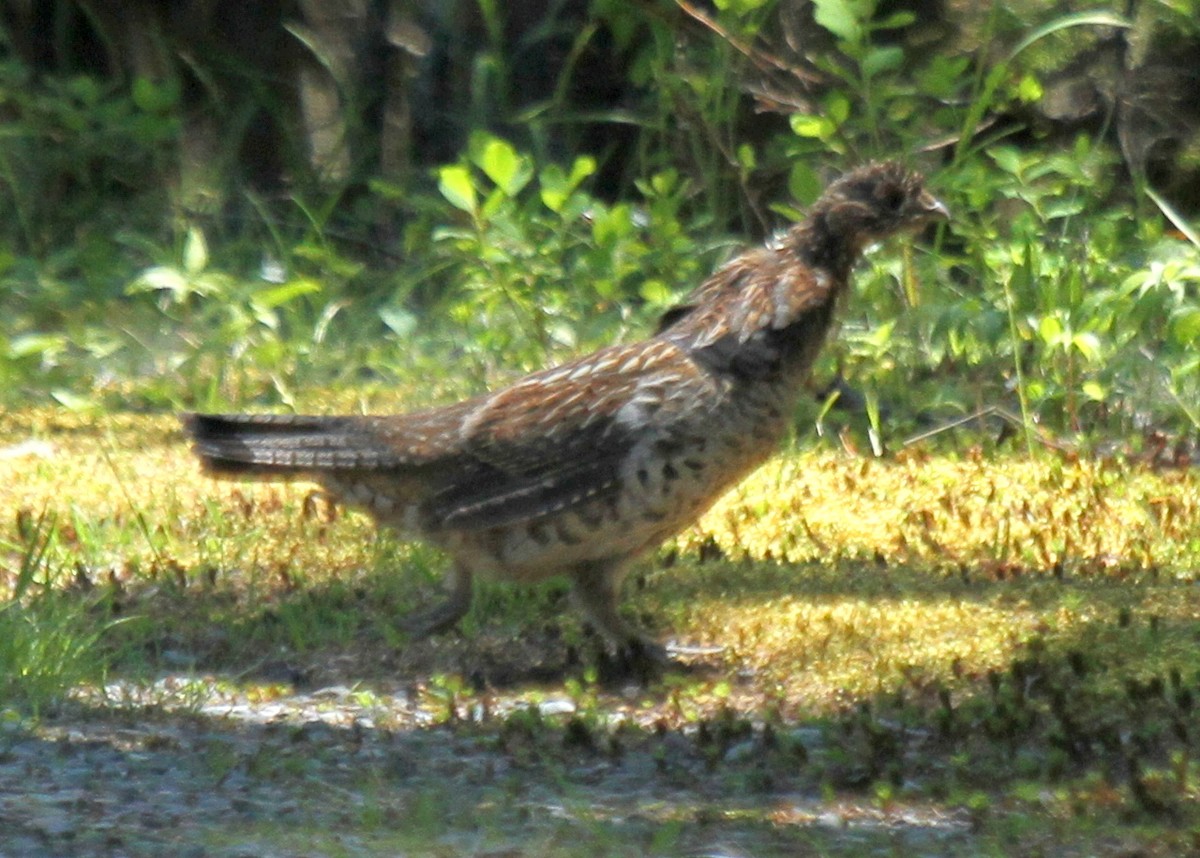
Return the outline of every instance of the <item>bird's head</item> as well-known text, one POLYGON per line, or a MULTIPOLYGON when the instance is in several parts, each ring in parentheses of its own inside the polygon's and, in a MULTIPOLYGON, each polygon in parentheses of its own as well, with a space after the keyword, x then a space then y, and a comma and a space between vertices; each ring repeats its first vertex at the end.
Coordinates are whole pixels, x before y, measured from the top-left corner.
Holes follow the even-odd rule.
POLYGON ((923 177, 895 162, 870 163, 852 171, 831 184, 810 210, 809 221, 820 221, 824 233, 854 254, 870 244, 897 232, 915 230, 936 219, 948 219, 948 209, 925 189, 923 177))

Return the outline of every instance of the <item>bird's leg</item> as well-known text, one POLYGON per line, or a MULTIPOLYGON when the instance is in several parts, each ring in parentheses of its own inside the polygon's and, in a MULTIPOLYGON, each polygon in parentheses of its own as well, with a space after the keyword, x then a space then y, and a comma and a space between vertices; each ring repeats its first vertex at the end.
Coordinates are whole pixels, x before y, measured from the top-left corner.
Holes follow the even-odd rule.
POLYGON ((449 596, 446 600, 430 609, 410 613, 401 619, 399 624, 402 629, 415 639, 421 639, 444 631, 454 626, 469 610, 473 594, 471 570, 455 562, 449 574, 450 587, 449 596))
POLYGON ((635 660, 643 660, 661 665, 672 663, 667 651, 662 644, 632 627, 620 616, 617 606, 617 598, 624 570, 624 563, 598 561, 577 566, 571 571, 572 586, 572 598, 577 607, 604 637, 617 647, 619 654, 635 660))

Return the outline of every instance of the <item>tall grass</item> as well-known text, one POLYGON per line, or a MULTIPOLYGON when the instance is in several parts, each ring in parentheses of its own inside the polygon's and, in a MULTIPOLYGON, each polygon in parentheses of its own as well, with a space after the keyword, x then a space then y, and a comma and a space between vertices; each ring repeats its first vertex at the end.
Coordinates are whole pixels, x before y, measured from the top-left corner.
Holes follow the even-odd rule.
POLYGON ((54 514, 44 513, 34 519, 23 520, 19 527, 20 545, 0 543, 6 550, 15 552, 19 560, 11 593, 0 605, 0 709, 7 708, 36 717, 53 710, 61 704, 70 690, 81 685, 97 685, 105 674, 106 656, 97 645, 113 623, 96 617, 99 601, 64 592, 55 580, 50 560, 57 533, 54 514))

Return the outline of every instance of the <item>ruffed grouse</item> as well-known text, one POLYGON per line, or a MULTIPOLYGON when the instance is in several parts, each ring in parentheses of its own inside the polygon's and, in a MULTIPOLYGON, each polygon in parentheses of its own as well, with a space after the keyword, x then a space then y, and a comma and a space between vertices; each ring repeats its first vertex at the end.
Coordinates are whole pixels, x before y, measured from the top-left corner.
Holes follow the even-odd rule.
POLYGON ((715 500, 774 453, 864 247, 899 230, 914 229, 948 211, 923 188, 923 179, 894 162, 860 167, 832 184, 811 208, 804 220, 763 248, 748 251, 721 268, 664 318, 658 333, 643 341, 610 347, 525 377, 507 388, 447 406, 388 416, 186 415, 185 422, 210 473, 313 479, 340 501, 366 510, 378 523, 440 547, 453 559, 449 599, 432 610, 405 618, 404 627, 415 635, 430 634, 453 626, 469 609, 474 573, 526 583, 561 574, 570 577, 573 597, 592 624, 619 647, 662 658, 664 649, 635 632, 618 614, 617 595, 624 574, 634 560, 698 518, 715 500))

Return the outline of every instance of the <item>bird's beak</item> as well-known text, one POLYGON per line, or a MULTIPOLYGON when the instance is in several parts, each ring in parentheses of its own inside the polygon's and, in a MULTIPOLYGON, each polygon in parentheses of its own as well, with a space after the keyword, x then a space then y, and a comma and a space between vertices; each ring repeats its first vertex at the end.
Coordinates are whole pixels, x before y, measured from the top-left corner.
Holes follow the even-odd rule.
POLYGON ((950 215, 948 208, 939 200, 934 197, 927 191, 922 191, 917 200, 917 208, 921 216, 933 219, 939 219, 950 220, 950 215))

